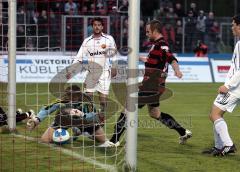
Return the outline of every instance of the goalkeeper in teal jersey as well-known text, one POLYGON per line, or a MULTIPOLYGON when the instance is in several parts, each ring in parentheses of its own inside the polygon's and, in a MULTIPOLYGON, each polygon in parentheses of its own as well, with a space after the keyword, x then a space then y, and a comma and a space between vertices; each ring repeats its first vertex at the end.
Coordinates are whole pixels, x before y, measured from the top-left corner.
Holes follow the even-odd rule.
POLYGON ((47 143, 52 143, 52 136, 55 129, 60 128, 66 128, 64 129, 71 128, 80 130, 83 134, 83 132, 87 132, 91 135, 95 135, 95 139, 101 144, 100 147, 112 147, 115 145, 107 139, 105 135, 104 131, 101 126, 104 120, 104 114, 96 112, 96 110, 93 105, 91 98, 85 94, 81 92, 79 86, 73 85, 66 88, 64 93, 61 99, 58 99, 54 102, 49 105, 42 107, 37 116, 32 118, 28 120, 27 125, 30 130, 34 129, 38 125, 49 115, 54 112, 56 113, 54 120, 52 123, 44 133, 41 138, 41 141, 47 143))

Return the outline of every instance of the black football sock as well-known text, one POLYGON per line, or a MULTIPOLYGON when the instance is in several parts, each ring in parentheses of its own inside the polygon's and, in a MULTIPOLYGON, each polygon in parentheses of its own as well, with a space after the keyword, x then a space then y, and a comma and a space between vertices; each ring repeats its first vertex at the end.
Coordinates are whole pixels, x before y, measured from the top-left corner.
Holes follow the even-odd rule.
POLYGON ((24 112, 24 113, 19 114, 21 113, 16 113, 16 122, 19 122, 29 117, 29 116, 28 112, 24 112))
POLYGON ((4 110, 0 107, 0 114, 5 114, 4 110))
POLYGON ((111 139, 109 140, 114 143, 115 143, 119 141, 121 136, 125 130, 126 129, 125 125, 126 121, 126 115, 125 113, 121 113, 117 121, 117 122, 114 127, 114 133, 111 139))
POLYGON ((169 128, 172 129, 176 130, 179 134, 181 136, 185 135, 185 133, 186 129, 181 126, 172 116, 166 113, 162 112, 161 111, 161 115, 159 119, 158 120, 160 121, 169 128))
POLYGON ((7 116, 3 109, 0 107, 0 126, 7 125, 7 116))
POLYGON ((7 118, 6 114, 0 113, 0 126, 7 125, 7 118))

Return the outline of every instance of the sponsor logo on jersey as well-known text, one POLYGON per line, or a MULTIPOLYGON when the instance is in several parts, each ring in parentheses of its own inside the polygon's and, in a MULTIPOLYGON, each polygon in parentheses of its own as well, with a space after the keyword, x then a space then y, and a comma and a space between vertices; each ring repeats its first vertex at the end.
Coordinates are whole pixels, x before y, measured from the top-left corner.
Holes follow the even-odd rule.
POLYGON ((88 51, 90 56, 101 55, 105 55, 106 53, 106 51, 98 51, 98 50, 94 52, 90 52, 88 51))

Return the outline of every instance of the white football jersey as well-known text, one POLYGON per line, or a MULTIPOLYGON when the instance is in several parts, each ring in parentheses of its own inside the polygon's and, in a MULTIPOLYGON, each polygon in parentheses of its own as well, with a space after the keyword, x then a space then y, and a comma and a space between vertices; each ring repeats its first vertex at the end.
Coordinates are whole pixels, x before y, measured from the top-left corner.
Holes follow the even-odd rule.
POLYGON ((104 70, 110 70, 111 66, 111 62, 116 60, 117 50, 115 42, 112 36, 110 35, 105 34, 101 33, 103 34, 100 37, 96 38, 92 37, 94 36, 92 35, 84 40, 77 54, 75 61, 81 61, 85 60, 88 61, 89 64, 93 64, 93 65, 88 66, 91 67, 89 68, 100 65, 103 69, 104 70), (94 65, 95 62, 99 65, 94 65), (94 63, 90 63, 93 62, 94 62, 94 63))
POLYGON ((238 41, 235 46, 235 47, 232 58, 231 66, 228 72, 228 74, 224 85, 228 88, 229 88, 229 92, 233 95, 239 98, 240 98, 240 41, 238 41))

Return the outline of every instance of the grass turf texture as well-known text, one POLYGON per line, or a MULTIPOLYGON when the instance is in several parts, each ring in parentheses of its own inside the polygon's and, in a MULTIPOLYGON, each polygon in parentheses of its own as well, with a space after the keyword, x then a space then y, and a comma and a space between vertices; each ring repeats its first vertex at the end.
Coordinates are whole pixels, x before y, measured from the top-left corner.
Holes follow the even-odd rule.
MULTIPOLYGON (((216 90, 220 84, 167 84, 167 87, 174 91, 173 97, 161 102, 161 110, 174 116, 180 123, 193 132, 193 138, 185 145, 178 145, 178 134, 174 131, 167 128, 148 116, 146 107, 139 111, 139 120, 137 158, 138 171, 146 172, 151 171, 168 172, 209 171, 239 171, 240 153, 225 157, 213 157, 200 154, 203 149, 213 146, 213 140, 212 125, 208 118, 212 103, 216 96, 216 90)), ((7 134, 0 134, 0 171, 38 171, 104 171, 82 160, 77 159, 70 155, 66 155, 58 151, 36 142, 30 141, 7 134)), ((91 158, 103 163, 111 165, 117 164, 123 159, 124 155, 123 146, 116 150, 115 148, 106 149, 96 148, 93 147, 94 142, 86 138, 81 137, 77 141, 70 144, 63 145, 63 147, 72 151, 91 158), (83 143, 85 148, 83 150, 83 143)), ((47 94, 47 85, 43 84, 17 84, 17 106, 25 110, 32 108, 37 111, 44 104, 49 102, 53 98, 47 94)), ((238 106, 232 114, 225 114, 225 119, 228 124, 229 131, 236 146, 239 147, 240 140, 239 133, 239 109, 238 106)), ((44 121, 36 130, 32 132, 26 131, 24 122, 17 125, 18 132, 23 135, 39 138, 53 118, 49 118, 44 121)), ((106 127, 109 138, 113 130, 113 123, 119 114, 108 119, 106 127)), ((119 171, 122 169, 122 164, 118 164, 119 171)), ((114 98, 112 92, 110 97, 114 98)))

